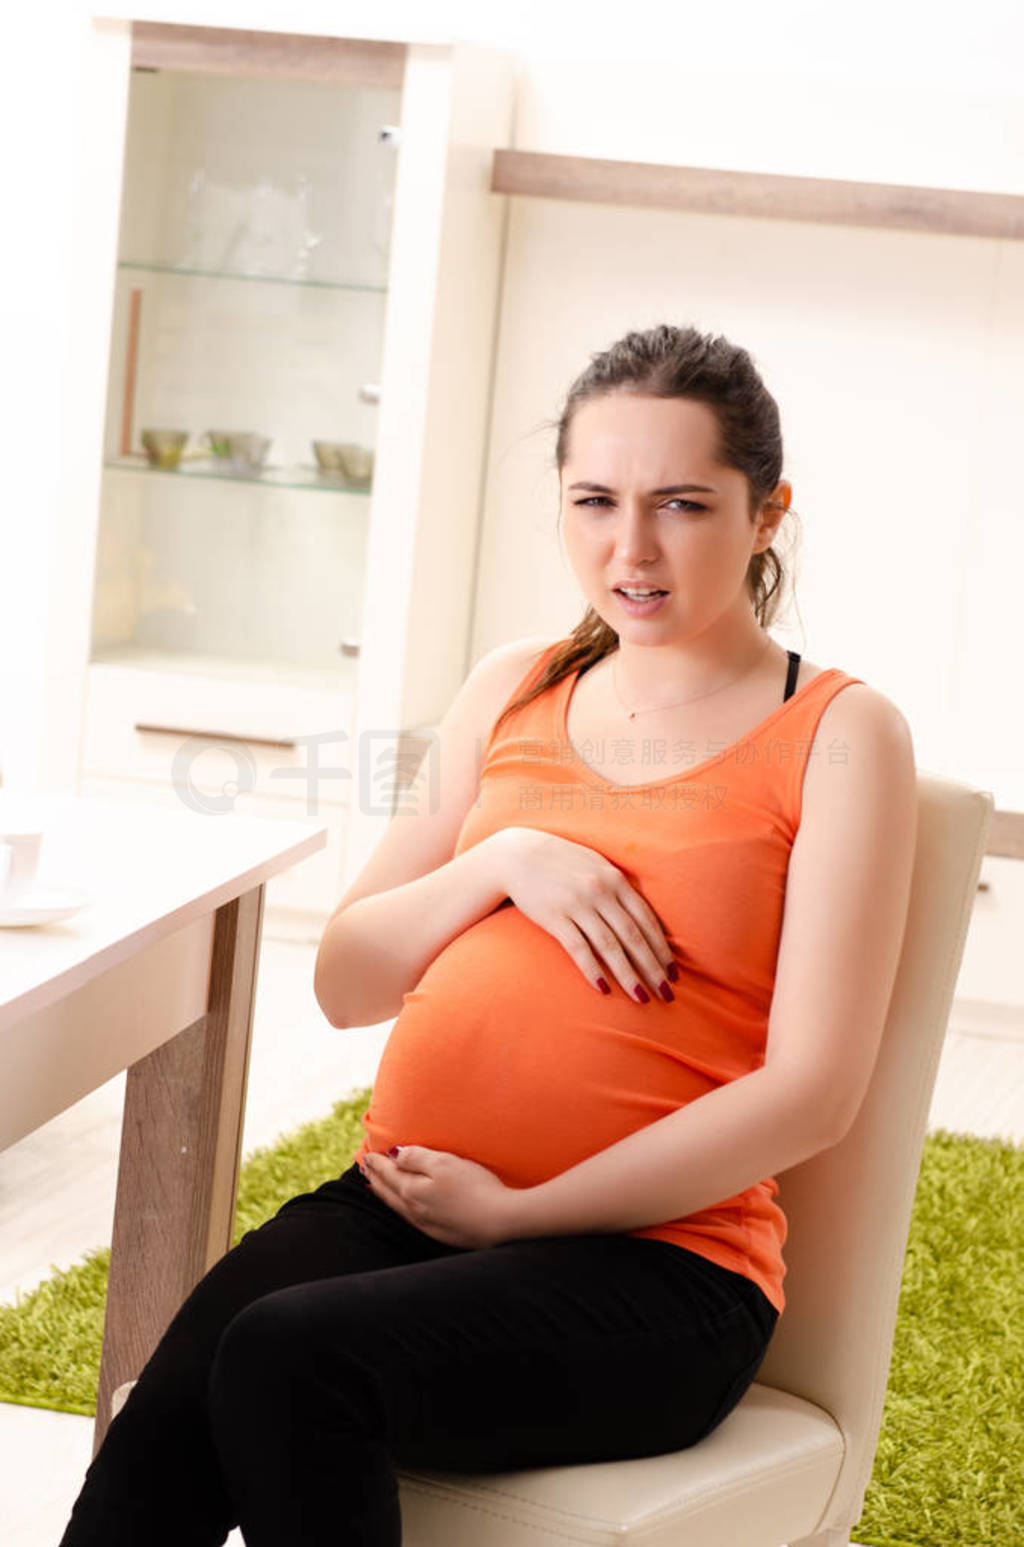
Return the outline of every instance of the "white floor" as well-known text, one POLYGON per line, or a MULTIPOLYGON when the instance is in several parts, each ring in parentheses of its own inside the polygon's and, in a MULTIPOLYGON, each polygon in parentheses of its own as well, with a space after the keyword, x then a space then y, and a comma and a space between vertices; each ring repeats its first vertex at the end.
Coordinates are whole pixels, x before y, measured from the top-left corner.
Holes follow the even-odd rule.
MULTIPOLYGON (((12 1302, 58 1268, 72 1266, 88 1248, 110 1243, 124 1079, 122 1074, 0 1156, 0 1302, 12 1302)), ((274 939, 264 931, 243 1144, 244 1155, 311 1119, 327 1115, 337 1100, 372 1083, 391 1024, 345 1032, 329 1027, 311 992, 315 945, 274 939)), ((91 1455, 93 1419, 0 1403, 0 1541, 7 1547, 57 1547, 91 1455)), ((950 1032, 946 1042, 928 1125, 1024 1142, 1024 1040, 950 1032)), ((240 1532, 231 1533, 229 1547, 241 1547, 240 1532)))

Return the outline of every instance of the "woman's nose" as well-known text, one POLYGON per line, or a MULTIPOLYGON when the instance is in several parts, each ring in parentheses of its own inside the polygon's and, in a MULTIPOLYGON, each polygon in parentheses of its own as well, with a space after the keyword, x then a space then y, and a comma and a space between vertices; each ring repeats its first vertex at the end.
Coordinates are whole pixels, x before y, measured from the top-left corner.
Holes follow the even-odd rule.
POLYGON ((642 515, 634 515, 624 512, 618 526, 616 537, 616 550, 621 561, 630 562, 637 562, 657 558, 657 544, 655 536, 649 524, 642 515))

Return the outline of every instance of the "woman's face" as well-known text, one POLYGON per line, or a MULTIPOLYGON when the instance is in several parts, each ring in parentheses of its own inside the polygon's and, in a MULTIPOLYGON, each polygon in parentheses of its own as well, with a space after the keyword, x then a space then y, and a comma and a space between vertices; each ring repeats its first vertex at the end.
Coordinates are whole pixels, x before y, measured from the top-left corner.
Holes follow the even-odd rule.
MULTIPOLYGON (((560 476, 562 518, 567 552, 587 601, 621 638, 659 645, 693 638, 730 616, 746 627, 754 614, 744 581, 752 554, 768 546, 785 509, 766 509, 757 525, 749 518, 747 482, 744 475, 713 460, 718 428, 712 410, 699 401, 615 392, 585 402, 575 411, 568 437, 568 454, 560 476), (669 593, 654 610, 643 616, 631 611, 615 589, 624 583, 659 588, 669 593)), ((772 497, 786 507, 791 496, 790 485, 781 483, 772 497)))

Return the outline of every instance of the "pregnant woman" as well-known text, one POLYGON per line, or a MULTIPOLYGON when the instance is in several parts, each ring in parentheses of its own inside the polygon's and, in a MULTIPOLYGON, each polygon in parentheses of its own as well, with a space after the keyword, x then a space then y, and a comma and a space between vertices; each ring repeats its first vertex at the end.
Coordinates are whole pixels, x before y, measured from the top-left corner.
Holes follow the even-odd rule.
POLYGON ((774 1176, 840 1140, 857 1114, 877 1055, 905 925, 916 831, 916 779, 911 735, 901 711, 863 680, 785 650, 768 632, 784 570, 772 544, 790 506, 777 407, 745 349, 687 327, 656 326, 597 353, 571 388, 556 430, 563 539, 587 609, 569 637, 505 644, 480 659, 444 717, 426 768, 326 927, 316 963, 316 996, 333 1027, 357 1027, 397 1016, 379 1066, 359 1153, 343 1175, 291 1200, 210 1269, 172 1320, 88 1470, 61 1547, 215 1547, 238 1524, 248 1547, 398 1547, 402 1535, 396 1467, 492 1471, 646 1456, 694 1445, 726 1417, 755 1378, 783 1307, 785 1221, 774 1176))

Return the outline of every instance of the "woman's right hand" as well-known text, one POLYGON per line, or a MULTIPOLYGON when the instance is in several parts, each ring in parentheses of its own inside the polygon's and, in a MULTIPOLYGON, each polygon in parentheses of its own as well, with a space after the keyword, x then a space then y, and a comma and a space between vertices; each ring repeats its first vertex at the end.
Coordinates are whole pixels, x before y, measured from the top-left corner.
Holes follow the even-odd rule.
POLYGON ((606 968, 630 997, 645 1002, 642 978, 654 994, 669 1000, 674 998, 666 980, 679 975, 656 913, 616 866, 593 849, 545 831, 526 827, 510 827, 497 832, 499 874, 510 899, 523 913, 557 939, 588 980, 601 992, 612 992, 599 986, 606 968))

